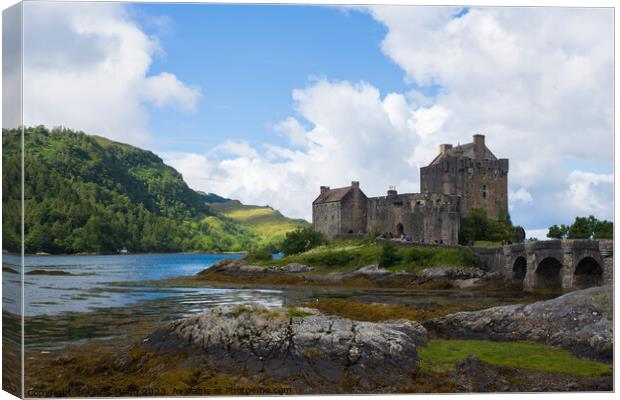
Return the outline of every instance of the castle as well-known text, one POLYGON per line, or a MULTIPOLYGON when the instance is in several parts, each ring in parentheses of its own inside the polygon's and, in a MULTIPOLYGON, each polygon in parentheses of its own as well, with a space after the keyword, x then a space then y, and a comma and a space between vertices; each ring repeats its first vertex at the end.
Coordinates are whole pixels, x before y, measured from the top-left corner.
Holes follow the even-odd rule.
POLYGON ((387 196, 375 197, 367 197, 360 188, 359 182, 355 181, 348 187, 332 189, 321 185, 319 196, 313 201, 313 229, 323 233, 331 240, 339 235, 364 232, 392 233, 411 237, 413 241, 423 241, 427 243, 457 244, 461 218, 465 217, 471 209, 477 208, 485 210, 489 218, 499 219, 507 217, 508 207, 507 178, 508 174, 508 159, 499 159, 486 147, 484 135, 473 135, 473 143, 455 146, 444 144, 440 145, 439 153, 431 163, 420 170, 420 181, 421 193, 398 194, 395 188, 391 187, 387 192, 387 196))

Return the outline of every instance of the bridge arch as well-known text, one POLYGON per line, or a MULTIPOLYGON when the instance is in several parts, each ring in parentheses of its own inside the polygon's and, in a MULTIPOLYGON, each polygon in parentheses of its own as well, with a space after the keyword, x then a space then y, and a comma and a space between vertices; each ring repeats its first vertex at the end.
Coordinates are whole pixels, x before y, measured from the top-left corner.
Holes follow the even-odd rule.
POLYGON ((551 256, 548 256, 540 261, 537 266, 535 272, 535 276, 536 282, 535 286, 537 290, 554 291, 558 291, 562 289, 562 262, 556 258, 551 256))
POLYGON ((513 261, 512 274, 512 279, 515 281, 523 281, 526 275, 527 271, 527 259, 523 256, 519 256, 513 261))
POLYGON ((573 287, 577 289, 581 289, 593 286, 600 286, 603 282, 603 268, 600 262, 594 258, 589 256, 585 256, 576 265, 573 278, 573 287))

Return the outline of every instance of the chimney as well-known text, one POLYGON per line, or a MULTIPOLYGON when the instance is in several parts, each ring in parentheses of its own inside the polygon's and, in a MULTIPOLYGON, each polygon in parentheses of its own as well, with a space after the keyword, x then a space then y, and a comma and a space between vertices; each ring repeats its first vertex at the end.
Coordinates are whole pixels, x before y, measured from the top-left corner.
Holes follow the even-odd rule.
POLYGON ((395 186, 389 186, 389 188, 387 192, 387 196, 388 198, 392 198, 397 196, 397 191, 395 186))
POLYGON ((484 158, 485 152, 485 136, 481 134, 475 134, 474 136, 473 134, 474 146, 474 151, 476 159, 480 159, 484 158))
POLYGON ((445 154, 447 151, 448 150, 452 149, 452 145, 450 144, 440 144, 439 148, 440 154, 445 154))
POLYGON ((351 185, 353 188, 358 188, 359 190, 359 181, 353 181, 352 180, 351 185))
POLYGON ((329 190, 330 188, 327 186, 321 186, 320 189, 320 194, 322 194, 329 190))

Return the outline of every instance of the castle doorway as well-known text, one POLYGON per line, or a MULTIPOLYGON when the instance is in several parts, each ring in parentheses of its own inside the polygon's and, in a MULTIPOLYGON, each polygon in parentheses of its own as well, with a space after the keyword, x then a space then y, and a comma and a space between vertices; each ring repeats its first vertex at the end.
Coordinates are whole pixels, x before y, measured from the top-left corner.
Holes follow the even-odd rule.
POLYGON ((398 223, 396 227, 398 237, 404 234, 404 227, 402 223, 398 223))

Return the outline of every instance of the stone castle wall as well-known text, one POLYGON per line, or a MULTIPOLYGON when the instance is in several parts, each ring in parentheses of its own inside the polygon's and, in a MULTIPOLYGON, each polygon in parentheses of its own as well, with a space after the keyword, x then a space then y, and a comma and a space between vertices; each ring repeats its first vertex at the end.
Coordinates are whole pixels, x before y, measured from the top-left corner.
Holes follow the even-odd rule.
POLYGON ((508 159, 490 160, 482 159, 482 160, 452 157, 446 157, 440 163, 421 168, 421 192, 443 193, 461 196, 461 217, 465 217, 471 208, 480 208, 487 211, 487 216, 491 218, 498 218, 503 214, 504 218, 508 210, 508 184, 507 180, 508 172, 508 159))
POLYGON ((359 183, 354 182, 351 191, 343 200, 343 210, 341 228, 341 233, 352 233, 365 232, 367 229, 367 198, 363 192, 359 188, 359 183))
POLYGON ((340 225, 341 217, 341 204, 338 202, 313 204, 313 219, 312 224, 315 231, 323 233, 327 238, 331 239, 341 233, 340 225))
POLYGON ((377 233, 391 232, 404 234, 419 242, 453 244, 458 243, 458 234, 460 223, 457 198, 436 193, 431 194, 396 194, 380 197, 369 198, 367 208, 367 226, 369 231, 377 233))

